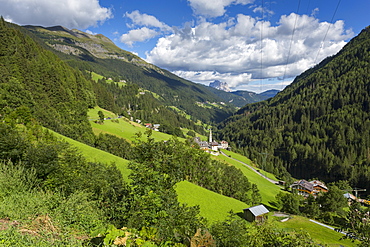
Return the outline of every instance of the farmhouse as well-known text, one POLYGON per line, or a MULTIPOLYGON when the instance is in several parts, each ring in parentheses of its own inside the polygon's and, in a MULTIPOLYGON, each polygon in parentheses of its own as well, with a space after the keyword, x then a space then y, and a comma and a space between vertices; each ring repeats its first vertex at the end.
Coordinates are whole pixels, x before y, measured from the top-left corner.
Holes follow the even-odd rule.
POLYGON ((307 197, 310 195, 316 196, 319 192, 328 192, 328 189, 323 182, 316 180, 314 180, 309 182, 303 179, 293 183, 290 187, 294 190, 300 195, 307 197))
POLYGON ((318 180, 314 180, 309 182, 312 184, 313 184, 315 190, 319 191, 320 192, 328 192, 328 188, 326 187, 324 183, 318 180))
POLYGON ((263 222, 266 218, 267 220, 267 213, 269 213, 269 210, 263 205, 259 205, 244 209, 244 217, 247 221, 252 222, 256 221, 259 222, 263 222))

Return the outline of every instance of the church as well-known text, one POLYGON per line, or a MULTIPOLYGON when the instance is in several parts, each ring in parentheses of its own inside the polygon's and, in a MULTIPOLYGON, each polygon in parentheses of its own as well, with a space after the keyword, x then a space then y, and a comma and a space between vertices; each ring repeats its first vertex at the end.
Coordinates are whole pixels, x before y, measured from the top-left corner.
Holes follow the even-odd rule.
POLYGON ((221 143, 219 143, 213 140, 212 134, 212 130, 210 128, 209 137, 209 141, 202 141, 201 142, 200 137, 195 137, 194 140, 200 147, 202 150, 218 152, 220 150, 218 149, 223 149, 230 150, 229 145, 228 147, 228 142, 224 141, 221 141, 221 143))

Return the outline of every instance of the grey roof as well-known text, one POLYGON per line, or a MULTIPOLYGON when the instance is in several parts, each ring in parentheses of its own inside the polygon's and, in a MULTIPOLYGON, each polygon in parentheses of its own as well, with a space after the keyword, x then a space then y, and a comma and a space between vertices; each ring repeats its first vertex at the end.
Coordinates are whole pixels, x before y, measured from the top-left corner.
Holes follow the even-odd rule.
POLYGON ((256 205, 258 206, 249 207, 251 208, 244 209, 244 211, 248 210, 255 216, 256 216, 262 215, 269 212, 269 210, 263 205, 256 205))
POLYGON ((354 200, 357 198, 355 196, 347 192, 347 194, 346 192, 343 196, 348 199, 353 199, 354 200))
POLYGON ((314 185, 311 183, 305 180, 300 180, 295 182, 290 186, 292 187, 297 186, 301 186, 309 191, 313 191, 314 189, 314 185))

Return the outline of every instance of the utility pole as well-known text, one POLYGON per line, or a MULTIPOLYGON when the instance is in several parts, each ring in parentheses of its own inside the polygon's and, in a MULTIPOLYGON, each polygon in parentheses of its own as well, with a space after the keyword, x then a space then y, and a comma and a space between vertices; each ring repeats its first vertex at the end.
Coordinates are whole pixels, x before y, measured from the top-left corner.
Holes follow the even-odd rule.
POLYGON ((354 191, 355 193, 356 201, 358 198, 358 192, 361 191, 366 191, 366 189, 355 188, 351 188, 351 189, 344 190, 350 192, 354 191))
POLYGON ((351 190, 355 192, 355 197, 358 198, 358 192, 361 191, 366 191, 366 189, 354 188, 351 190))

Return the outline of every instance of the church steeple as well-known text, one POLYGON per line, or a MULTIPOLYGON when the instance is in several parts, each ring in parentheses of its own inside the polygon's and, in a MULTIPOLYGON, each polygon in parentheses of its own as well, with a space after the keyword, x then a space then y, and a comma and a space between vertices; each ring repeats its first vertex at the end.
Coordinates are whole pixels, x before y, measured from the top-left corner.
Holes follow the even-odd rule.
POLYGON ((209 129, 210 130, 209 139, 209 143, 212 143, 213 139, 212 141, 212 131, 213 130, 209 129))

